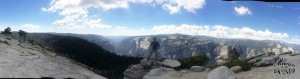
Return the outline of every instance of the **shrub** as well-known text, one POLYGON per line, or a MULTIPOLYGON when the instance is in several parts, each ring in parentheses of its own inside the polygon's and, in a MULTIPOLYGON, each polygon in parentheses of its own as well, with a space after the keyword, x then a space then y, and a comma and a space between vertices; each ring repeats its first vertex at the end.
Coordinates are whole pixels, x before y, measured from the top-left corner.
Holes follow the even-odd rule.
POLYGON ((198 55, 200 56, 196 56, 187 58, 179 59, 179 61, 181 64, 182 65, 178 68, 190 68, 192 66, 196 65, 200 66, 204 65, 209 61, 209 57, 205 55, 198 55))
POLYGON ((236 60, 234 61, 225 63, 224 65, 228 67, 229 68, 233 67, 234 66, 241 66, 243 71, 246 71, 251 69, 251 64, 247 63, 247 61, 244 61, 236 60))
POLYGON ((35 41, 33 39, 29 39, 31 40, 27 40, 32 44, 34 44, 35 41))

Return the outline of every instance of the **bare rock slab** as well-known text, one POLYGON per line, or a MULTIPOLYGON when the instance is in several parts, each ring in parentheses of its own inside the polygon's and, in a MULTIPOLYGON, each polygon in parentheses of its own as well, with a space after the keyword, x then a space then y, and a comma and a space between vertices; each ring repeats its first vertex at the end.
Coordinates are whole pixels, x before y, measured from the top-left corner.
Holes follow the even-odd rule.
POLYGON ((219 66, 221 67, 218 67, 214 69, 208 74, 208 78, 206 79, 237 79, 237 78, 232 70, 231 71, 228 67, 224 66, 219 66))

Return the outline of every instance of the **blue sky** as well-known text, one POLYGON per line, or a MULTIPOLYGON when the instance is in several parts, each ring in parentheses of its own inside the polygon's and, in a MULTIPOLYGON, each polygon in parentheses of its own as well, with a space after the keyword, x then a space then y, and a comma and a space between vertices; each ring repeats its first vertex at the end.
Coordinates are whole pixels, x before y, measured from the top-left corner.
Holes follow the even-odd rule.
POLYGON ((6 27, 10 27, 14 30, 22 29, 29 32, 49 32, 72 33, 97 34, 102 35, 142 35, 161 34, 180 33, 192 35, 205 35, 223 38, 241 38, 262 40, 266 39, 279 40, 291 43, 300 43, 300 32, 298 31, 300 27, 300 3, 262 2, 251 1, 247 2, 243 1, 231 1, 233 2, 214 0, 0 0, 0 29, 4 29, 6 27))

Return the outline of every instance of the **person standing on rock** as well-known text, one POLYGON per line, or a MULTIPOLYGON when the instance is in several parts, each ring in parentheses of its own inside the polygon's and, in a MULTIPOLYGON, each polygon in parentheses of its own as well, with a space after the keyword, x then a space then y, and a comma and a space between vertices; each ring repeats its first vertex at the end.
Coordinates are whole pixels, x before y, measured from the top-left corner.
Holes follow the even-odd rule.
POLYGON ((158 58, 158 49, 160 48, 160 44, 157 42, 155 38, 153 38, 153 40, 150 45, 151 49, 151 50, 150 54, 147 58, 148 61, 154 52, 155 56, 154 60, 157 60, 158 58))

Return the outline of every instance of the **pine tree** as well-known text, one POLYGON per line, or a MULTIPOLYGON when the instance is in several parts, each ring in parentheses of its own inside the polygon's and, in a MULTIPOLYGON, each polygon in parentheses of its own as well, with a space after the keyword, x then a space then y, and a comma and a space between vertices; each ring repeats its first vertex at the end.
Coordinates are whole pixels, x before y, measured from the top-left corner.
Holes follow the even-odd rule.
POLYGON ((25 38, 27 34, 25 31, 21 30, 20 29, 18 33, 19 35, 19 36, 25 40, 25 38))
POLYGON ((3 31, 0 33, 4 34, 8 34, 11 35, 12 34, 11 29, 12 28, 8 27, 3 31))
POLYGON ((230 60, 229 61, 231 62, 237 60, 239 60, 239 54, 236 49, 237 48, 233 48, 229 53, 230 54, 229 57, 230 55, 230 60))

